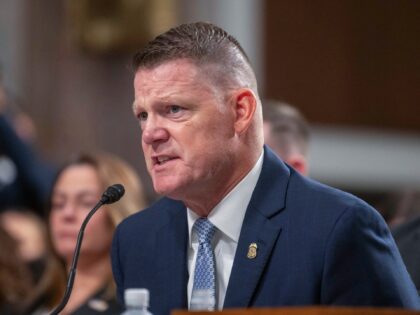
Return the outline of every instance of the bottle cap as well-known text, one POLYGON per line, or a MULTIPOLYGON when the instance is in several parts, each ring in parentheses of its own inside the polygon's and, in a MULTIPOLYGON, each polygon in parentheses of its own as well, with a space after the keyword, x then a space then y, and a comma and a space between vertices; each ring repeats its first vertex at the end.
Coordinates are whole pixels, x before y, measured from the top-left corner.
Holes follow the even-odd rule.
POLYGON ((149 305, 149 291, 148 289, 140 288, 129 288, 124 291, 124 299, 126 306, 137 307, 148 307, 149 305))

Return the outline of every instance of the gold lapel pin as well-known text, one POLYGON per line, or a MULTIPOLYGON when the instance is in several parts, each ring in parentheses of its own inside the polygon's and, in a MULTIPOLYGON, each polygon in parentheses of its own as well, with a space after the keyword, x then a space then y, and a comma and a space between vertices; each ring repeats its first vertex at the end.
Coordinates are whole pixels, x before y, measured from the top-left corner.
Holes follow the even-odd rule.
POLYGON ((252 259, 254 259, 257 255, 257 249, 258 247, 256 243, 251 243, 249 246, 247 256, 247 258, 252 259))

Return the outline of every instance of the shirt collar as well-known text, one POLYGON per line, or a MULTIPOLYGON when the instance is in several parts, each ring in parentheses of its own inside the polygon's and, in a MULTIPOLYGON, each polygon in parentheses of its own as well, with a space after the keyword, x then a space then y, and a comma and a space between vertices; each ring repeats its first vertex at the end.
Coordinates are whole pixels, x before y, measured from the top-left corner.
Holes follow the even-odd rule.
MULTIPOLYGON (((238 242, 241 229, 244 217, 253 192, 259 178, 262 168, 264 151, 263 151, 254 166, 244 178, 218 203, 212 210, 208 216, 208 220, 220 231, 236 243, 238 242)), ((199 217, 195 212, 188 208, 187 207, 187 212, 189 236, 189 242, 191 247, 192 233, 192 228, 195 222, 199 217)))

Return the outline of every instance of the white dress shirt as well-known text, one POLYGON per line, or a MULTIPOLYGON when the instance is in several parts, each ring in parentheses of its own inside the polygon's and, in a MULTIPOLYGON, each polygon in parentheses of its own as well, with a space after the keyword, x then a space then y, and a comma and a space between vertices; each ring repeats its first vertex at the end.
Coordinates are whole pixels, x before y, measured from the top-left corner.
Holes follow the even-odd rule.
MULTIPOLYGON (((235 254, 245 213, 261 172, 264 152, 262 153, 255 165, 251 170, 212 210, 208 216, 208 219, 217 229, 214 236, 212 246, 214 250, 216 266, 216 285, 217 309, 222 310, 235 254)), ((189 236, 188 259, 188 269, 189 275, 188 288, 188 306, 190 303, 194 278, 194 270, 198 246, 198 241, 196 233, 192 233, 192 228, 195 222, 200 217, 187 207, 189 236)))

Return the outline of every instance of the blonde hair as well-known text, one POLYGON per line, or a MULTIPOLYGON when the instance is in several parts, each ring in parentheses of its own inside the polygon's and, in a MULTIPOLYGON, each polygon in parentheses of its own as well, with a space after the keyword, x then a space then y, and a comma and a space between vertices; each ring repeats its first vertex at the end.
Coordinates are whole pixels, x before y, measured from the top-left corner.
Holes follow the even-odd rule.
POLYGON ((118 183, 123 185, 125 189, 124 197, 117 203, 107 205, 106 209, 112 221, 114 228, 125 218, 143 208, 146 206, 146 202, 141 181, 132 167, 114 155, 101 153, 103 154, 83 154, 77 159, 81 162, 78 164, 88 164, 93 166, 97 170, 100 181, 103 185, 102 189, 104 190, 109 186, 118 183))

